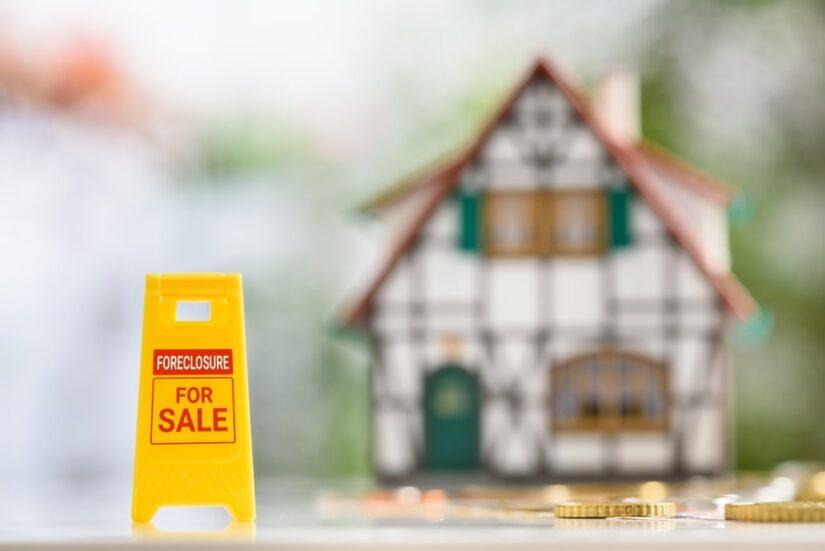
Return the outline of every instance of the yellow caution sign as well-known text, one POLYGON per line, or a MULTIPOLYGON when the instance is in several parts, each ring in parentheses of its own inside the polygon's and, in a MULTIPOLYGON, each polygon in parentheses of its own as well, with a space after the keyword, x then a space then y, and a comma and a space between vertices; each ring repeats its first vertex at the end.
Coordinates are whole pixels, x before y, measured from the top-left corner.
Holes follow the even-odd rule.
POLYGON ((149 274, 146 280, 134 477, 132 516, 135 522, 148 522, 161 506, 224 506, 237 521, 254 521, 255 510, 241 277, 237 274, 149 274))

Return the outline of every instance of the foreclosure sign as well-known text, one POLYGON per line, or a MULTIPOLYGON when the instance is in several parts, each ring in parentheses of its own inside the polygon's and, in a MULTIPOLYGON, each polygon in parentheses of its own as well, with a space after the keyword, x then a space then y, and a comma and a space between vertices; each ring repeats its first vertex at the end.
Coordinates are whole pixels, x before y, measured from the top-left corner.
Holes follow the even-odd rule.
POLYGON ((223 505, 237 521, 248 522, 255 518, 254 485, 243 311, 242 281, 239 274, 148 274, 146 280, 135 454, 132 517, 136 523, 147 523, 159 508, 164 506, 223 505), (208 303, 210 316, 199 320, 181 319, 178 315, 188 303, 208 303))

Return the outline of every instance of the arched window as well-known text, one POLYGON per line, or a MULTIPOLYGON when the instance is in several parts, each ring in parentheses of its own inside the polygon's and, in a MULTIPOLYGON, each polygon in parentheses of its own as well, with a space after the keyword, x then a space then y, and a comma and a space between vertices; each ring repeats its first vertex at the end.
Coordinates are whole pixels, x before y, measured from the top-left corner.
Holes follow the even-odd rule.
POLYGON ((612 351, 605 351, 575 357, 553 368, 551 372, 552 428, 556 432, 666 431, 668 424, 668 400, 667 369, 664 365, 640 354, 612 351))

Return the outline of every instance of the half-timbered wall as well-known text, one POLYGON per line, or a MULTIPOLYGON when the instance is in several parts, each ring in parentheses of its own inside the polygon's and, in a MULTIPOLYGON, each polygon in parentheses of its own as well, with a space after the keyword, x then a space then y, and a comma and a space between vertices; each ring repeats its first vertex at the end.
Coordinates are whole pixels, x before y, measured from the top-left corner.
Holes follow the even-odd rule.
MULTIPOLYGON (((482 387, 482 461, 492 473, 513 476, 620 476, 717 472, 726 464, 726 371, 722 345, 724 316, 713 289, 642 198, 631 202, 633 245, 598 256, 577 258, 545 257, 502 259, 458 250, 459 217, 457 201, 445 200, 426 224, 417 241, 389 277, 374 301, 369 323, 374 347, 374 461, 378 474, 391 477, 416 473, 423 455, 422 393, 425 376, 445 363, 444 336, 460 337, 460 364, 480 376, 482 387), (555 434, 551 431, 550 369, 579 353, 598 351, 606 346, 644 354, 669 366, 670 428, 669 433, 555 434)), ((524 93, 462 176, 459 185, 477 189, 598 188, 627 185, 622 174, 561 94, 546 81, 536 81, 524 93)))

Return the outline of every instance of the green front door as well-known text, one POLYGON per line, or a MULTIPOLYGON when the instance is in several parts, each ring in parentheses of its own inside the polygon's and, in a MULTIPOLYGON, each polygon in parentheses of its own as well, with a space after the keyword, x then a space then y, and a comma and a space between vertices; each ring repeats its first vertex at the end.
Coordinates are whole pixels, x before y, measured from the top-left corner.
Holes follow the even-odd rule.
POLYGON ((456 365, 446 365, 426 377, 424 398, 425 432, 425 467, 432 470, 447 469, 472 469, 479 465, 479 409, 480 401, 478 380, 476 376, 456 365))

